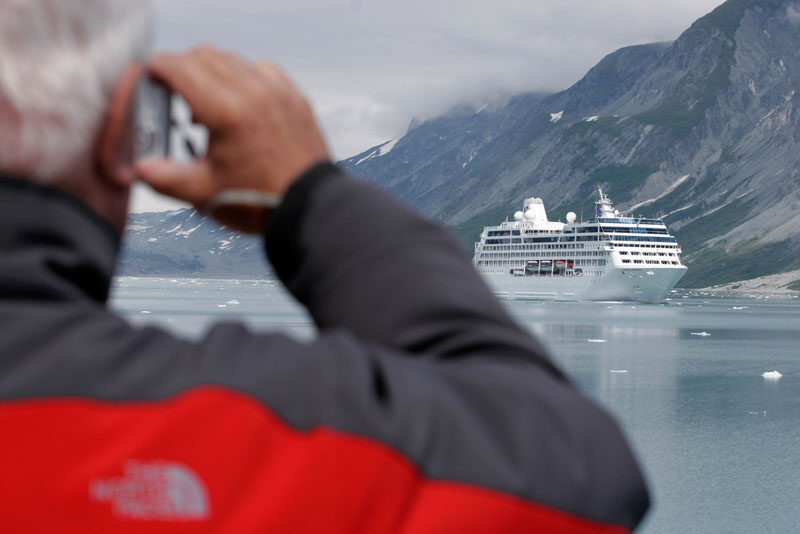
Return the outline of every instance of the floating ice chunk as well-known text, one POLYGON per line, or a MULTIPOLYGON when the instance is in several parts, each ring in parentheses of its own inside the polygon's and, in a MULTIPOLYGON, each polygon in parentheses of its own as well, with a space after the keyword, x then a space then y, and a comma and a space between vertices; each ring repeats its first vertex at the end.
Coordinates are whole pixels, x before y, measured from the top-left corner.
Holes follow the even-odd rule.
POLYGON ((235 299, 228 300, 226 304, 235 305, 241 304, 240 303, 239 301, 235 299))
POLYGON ((776 370, 772 370, 772 371, 763 372, 761 376, 766 380, 773 380, 777 381, 778 380, 783 376, 780 372, 776 370))
POLYGON ((217 307, 222 308, 227 308, 227 304, 218 304, 217 307))
POLYGON ((598 120, 599 116, 593 116, 586 118, 586 122, 593 122, 598 120))
POLYGON ((587 342, 592 343, 605 343, 608 341, 605 339, 587 339, 587 342))
POLYGON ((563 110, 556 113, 550 113, 550 122, 552 123, 556 123, 562 118, 563 114, 563 110))
POLYGON ((706 337, 711 335, 710 333, 703 331, 699 332, 691 332, 690 335, 706 337))
POLYGON ((741 310, 746 309, 749 307, 745 306, 733 306, 732 309, 735 310, 741 310))
POLYGON ((152 312, 145 310, 143 310, 139 313, 144 314, 149 314, 152 312))
POLYGON ((630 372, 626 369, 614 369, 610 370, 611 373, 615 373, 624 374, 630 372))

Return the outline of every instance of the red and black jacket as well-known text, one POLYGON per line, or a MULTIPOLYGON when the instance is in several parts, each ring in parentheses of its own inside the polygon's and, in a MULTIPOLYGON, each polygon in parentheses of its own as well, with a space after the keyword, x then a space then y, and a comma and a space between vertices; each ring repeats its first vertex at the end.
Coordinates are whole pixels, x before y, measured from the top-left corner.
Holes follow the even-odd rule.
POLYGON ((199 342, 184 341, 153 327, 135 328, 109 311, 105 305, 120 236, 78 201, 55 190, 10 178, 0 180, 0 527, 3 531, 112 532, 146 531, 305 532, 628 532, 639 523, 648 506, 647 491, 639 469, 615 423, 567 381, 535 339, 513 322, 480 280, 459 247, 442 228, 415 215, 378 190, 344 176, 334 165, 321 164, 308 171, 292 186, 264 236, 268 255, 281 281, 309 311, 320 332, 314 342, 302 343, 280 334, 255 334, 239 324, 218 324, 199 342))

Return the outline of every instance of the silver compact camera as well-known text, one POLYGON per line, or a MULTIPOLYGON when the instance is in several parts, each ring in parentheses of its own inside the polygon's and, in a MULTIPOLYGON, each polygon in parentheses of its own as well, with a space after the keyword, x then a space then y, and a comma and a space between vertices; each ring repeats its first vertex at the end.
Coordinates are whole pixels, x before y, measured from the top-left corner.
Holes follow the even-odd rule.
POLYGON ((170 157, 170 133, 172 122, 172 95, 168 88, 162 84, 145 75, 139 78, 135 92, 135 110, 134 114, 135 126, 134 159, 161 158, 170 157))
POLYGON ((191 111, 185 101, 158 81, 144 75, 138 81, 135 93, 134 119, 135 125, 134 159, 159 158, 168 158, 186 163, 203 155, 207 147, 208 133, 203 126, 193 123, 191 117, 191 111))

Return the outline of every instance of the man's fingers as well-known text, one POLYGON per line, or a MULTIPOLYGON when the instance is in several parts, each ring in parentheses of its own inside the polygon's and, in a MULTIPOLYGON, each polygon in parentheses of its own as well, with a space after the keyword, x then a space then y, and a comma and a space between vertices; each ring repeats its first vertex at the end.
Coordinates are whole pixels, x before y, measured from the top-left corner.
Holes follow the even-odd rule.
POLYGON ((149 59, 147 64, 148 72, 154 77, 162 81, 172 90, 182 96, 193 111, 193 119, 211 128, 216 127, 225 115, 224 107, 226 100, 220 93, 226 90, 226 80, 221 77, 218 70, 208 69, 207 60, 202 53, 180 55, 168 54, 156 54, 149 59))
POLYGON ((208 163, 204 160, 198 160, 191 164, 183 164, 164 159, 149 159, 136 162, 135 169, 140 179, 159 192, 190 203, 197 207, 203 207, 216 192, 213 183, 213 178, 208 163))

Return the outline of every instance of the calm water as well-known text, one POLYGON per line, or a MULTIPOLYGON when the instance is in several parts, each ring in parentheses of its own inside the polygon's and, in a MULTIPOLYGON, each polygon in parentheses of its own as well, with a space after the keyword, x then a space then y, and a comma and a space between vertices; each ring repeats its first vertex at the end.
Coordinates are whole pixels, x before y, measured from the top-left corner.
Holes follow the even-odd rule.
MULTIPOLYGON (((620 420, 642 462, 656 502, 640 532, 657 533, 800 533, 800 301, 711 298, 677 293, 663 305, 601 303, 509 302, 507 307, 518 320, 547 343, 557 361, 583 390, 609 408, 620 420), (766 380, 761 374, 775 369, 784 375, 778 380, 766 380)), ((308 316, 274 282, 128 278, 116 280, 112 305, 136 324, 157 323, 185 337, 198 338, 214 320, 243 320, 257 330, 280 330, 305 340, 315 336, 308 316)))

